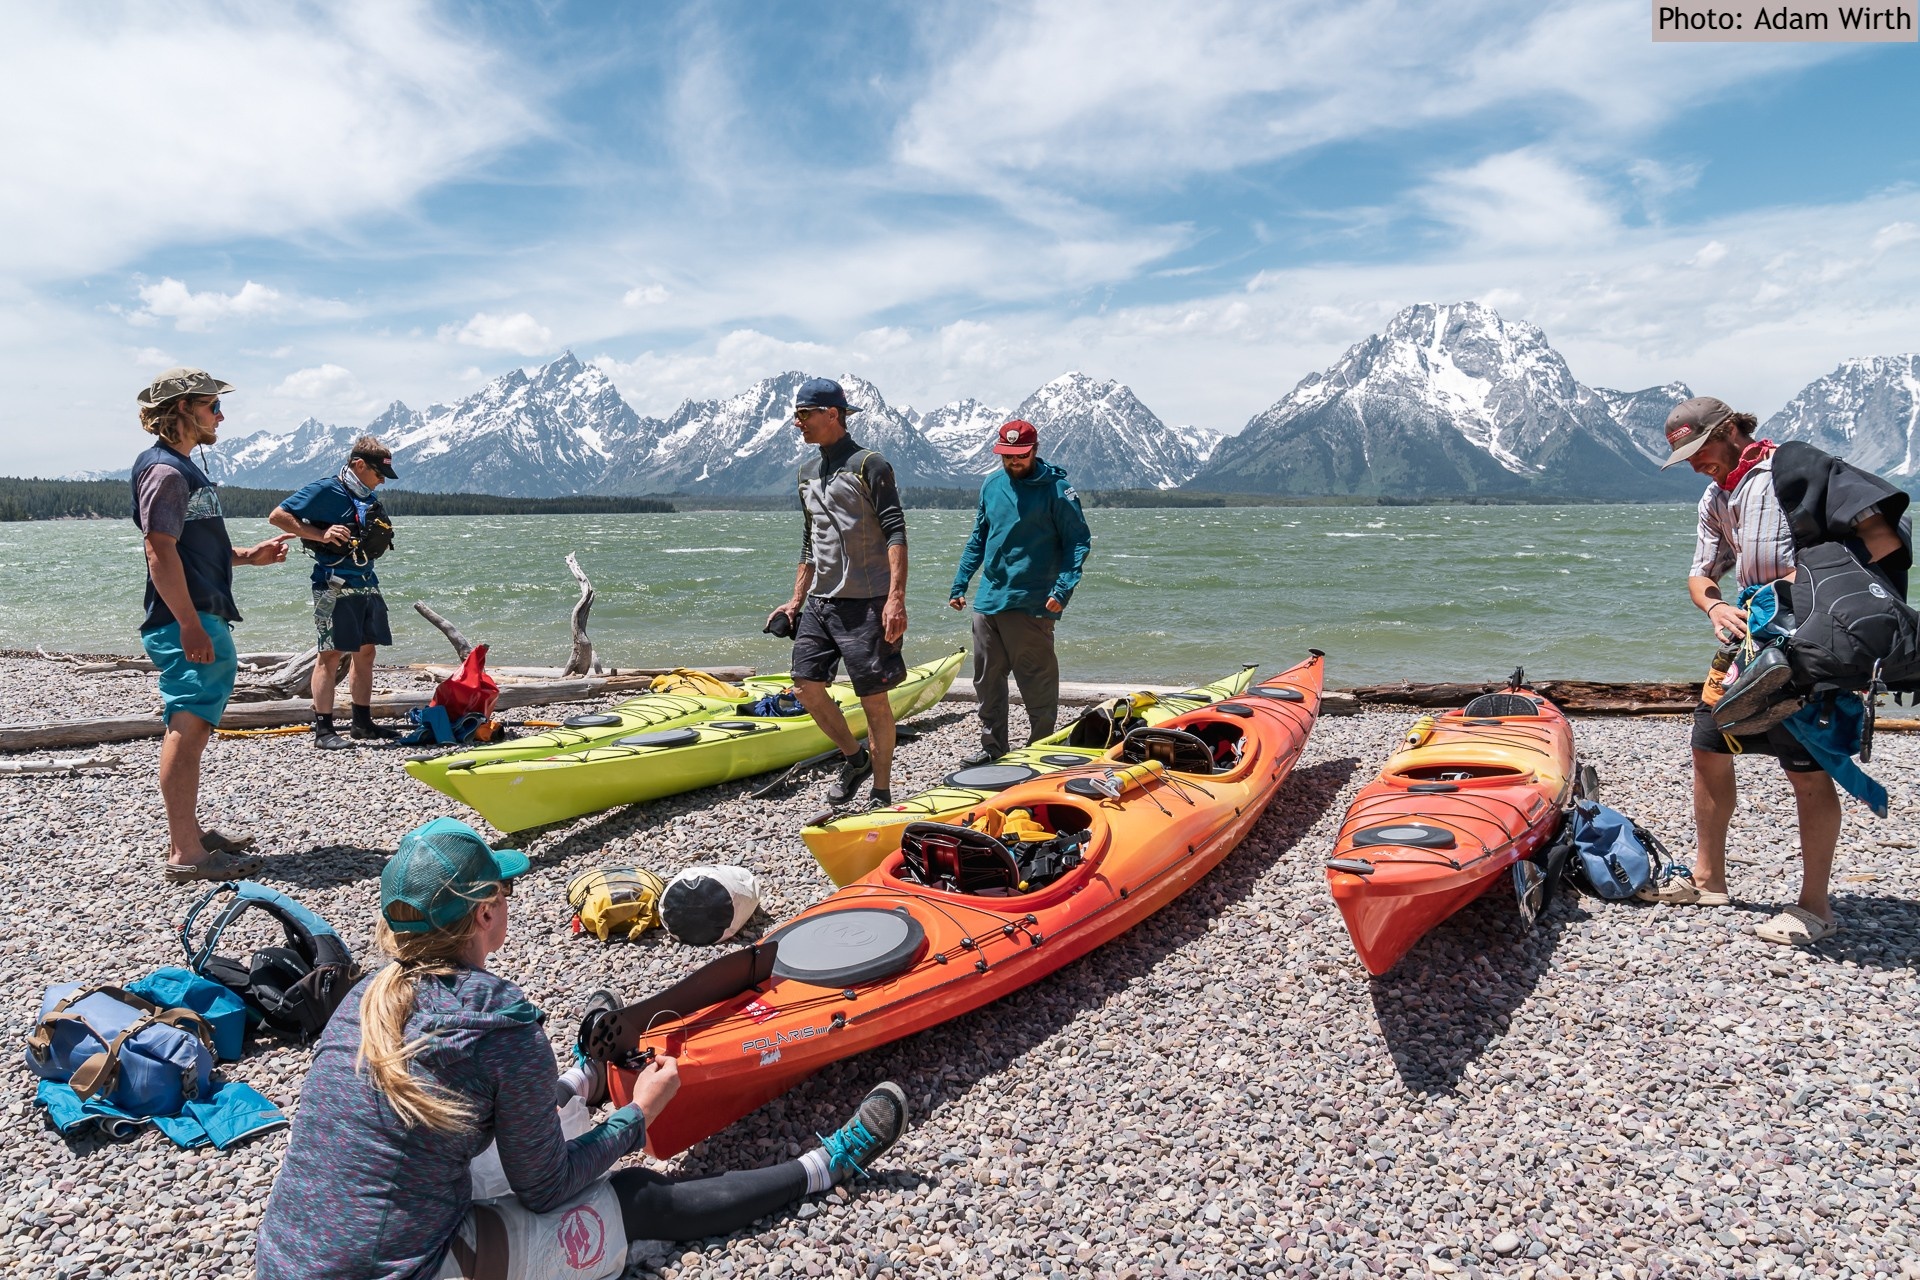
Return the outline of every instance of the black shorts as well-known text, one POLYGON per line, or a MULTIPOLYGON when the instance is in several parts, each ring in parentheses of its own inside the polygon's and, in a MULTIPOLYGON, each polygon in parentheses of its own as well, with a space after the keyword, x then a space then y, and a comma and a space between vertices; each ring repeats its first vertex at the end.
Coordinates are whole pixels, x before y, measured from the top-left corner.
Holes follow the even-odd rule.
POLYGON ((323 651, 353 652, 367 645, 392 645, 392 641, 386 604, 377 588, 349 588, 336 592, 316 587, 313 592, 314 612, 318 648, 323 651))
MULTIPOLYGON (((1764 733, 1742 736, 1736 739, 1740 749, 1737 754, 1775 756, 1784 771, 1792 773, 1822 772, 1821 767, 1802 743, 1783 725, 1775 725, 1764 733)), ((1704 703, 1695 708, 1691 744, 1694 750, 1715 754, 1735 754, 1704 703)))
POLYGON ((899 644, 885 642, 882 616, 885 597, 835 598, 809 596, 800 613, 793 644, 792 674, 795 679, 831 683, 843 659, 855 694, 862 697, 888 690, 903 681, 908 671, 899 644))

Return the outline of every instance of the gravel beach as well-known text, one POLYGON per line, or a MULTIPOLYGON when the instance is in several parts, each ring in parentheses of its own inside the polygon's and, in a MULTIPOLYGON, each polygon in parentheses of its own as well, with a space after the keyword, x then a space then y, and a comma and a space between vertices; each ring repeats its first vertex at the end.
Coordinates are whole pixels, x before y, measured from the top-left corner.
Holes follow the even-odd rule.
MULTIPOLYGON (((1920 1175, 1913 1114, 1920 1109, 1918 735, 1883 734, 1870 770, 1893 794, 1890 820, 1848 802, 1834 882, 1844 931, 1807 953, 1763 943, 1749 930, 1793 897, 1798 881, 1791 793, 1771 760, 1742 763, 1743 807, 1732 831, 1734 905, 1724 908, 1619 906, 1564 894, 1539 929, 1523 934, 1505 893, 1482 899, 1426 939, 1384 980, 1367 979, 1327 894, 1320 864, 1351 795, 1373 775, 1414 712, 1372 712, 1321 721, 1300 764, 1251 838, 1194 890, 1110 945, 984 1011, 836 1066, 682 1157, 691 1172, 766 1164, 796 1154, 883 1077, 906 1087, 916 1124, 875 1177, 727 1238, 662 1248, 630 1274, 652 1276, 1617 1276, 1920 1276, 1920 1175)), ((42 1122, 18 1058, 0 1081, 8 1154, 0 1173, 0 1275, 250 1276, 253 1233, 284 1149, 284 1132, 224 1152, 180 1153, 159 1134, 69 1145, 42 1122)), ((128 980, 182 959, 172 927, 200 890, 160 882, 164 833, 152 741, 117 745, 118 774, 1 778, 0 986, 17 1046, 49 982, 128 980)), ((540 831, 521 842, 534 867, 513 899, 510 943, 491 965, 548 1010, 556 1050, 565 1048, 585 993, 602 984, 645 995, 711 956, 654 931, 637 944, 604 945, 570 935, 563 884, 582 868, 629 860, 666 875, 699 860, 750 866, 766 892, 755 935, 830 891, 796 832, 824 803, 822 773, 784 800, 751 801, 738 783, 540 831)), ((297 736, 218 740, 207 753, 202 818, 258 838, 267 882, 321 911, 366 961, 380 868, 406 830, 457 807, 399 772, 399 752, 319 753, 297 736)), ((1685 722, 1588 718, 1576 721, 1578 750, 1601 769, 1604 796, 1684 852, 1692 842, 1685 722)), ((156 707, 151 676, 84 676, 39 659, 0 658, 0 721, 156 707)), ((927 731, 899 752, 896 792, 933 784, 975 741, 970 706, 945 704, 914 722, 927 731)), ((267 1039, 226 1071, 294 1112, 310 1055, 267 1039)))

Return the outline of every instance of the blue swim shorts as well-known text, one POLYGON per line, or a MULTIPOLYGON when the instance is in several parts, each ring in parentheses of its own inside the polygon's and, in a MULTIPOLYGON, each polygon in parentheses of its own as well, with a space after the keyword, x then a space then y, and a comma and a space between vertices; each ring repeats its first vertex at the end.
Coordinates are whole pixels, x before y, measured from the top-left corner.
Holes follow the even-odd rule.
POLYGON ((144 649, 157 668, 163 705, 163 721, 170 724, 174 714, 185 711, 217 727, 233 692, 239 664, 229 622, 211 613, 201 612, 198 616, 213 644, 214 662, 205 665, 187 662, 177 622, 141 634, 144 649))

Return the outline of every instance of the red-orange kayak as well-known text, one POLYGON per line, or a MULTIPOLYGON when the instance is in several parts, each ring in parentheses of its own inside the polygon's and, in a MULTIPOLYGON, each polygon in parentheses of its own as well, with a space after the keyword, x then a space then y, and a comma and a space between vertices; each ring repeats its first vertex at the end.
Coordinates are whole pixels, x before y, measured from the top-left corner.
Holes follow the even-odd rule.
POLYGON ((733 952, 654 999, 587 1021, 580 1038, 589 1056, 613 1063, 612 1094, 624 1102, 640 1055, 652 1050, 678 1058, 679 1094, 647 1132, 654 1155, 668 1156, 709 1136, 833 1062, 950 1020, 1033 983, 1125 931, 1187 889, 1234 849, 1258 820, 1299 757, 1320 709, 1324 663, 1317 651, 1308 660, 1238 695, 1130 735, 1105 757, 998 792, 958 823, 913 822, 881 865, 782 926, 756 946, 733 952))
POLYGON ((1363 788, 1348 810, 1325 874, 1361 961, 1374 975, 1384 974, 1429 930, 1494 885, 1508 884, 1508 870, 1552 840, 1570 797, 1574 774, 1572 731, 1564 714, 1547 699, 1524 689, 1481 696, 1462 709, 1422 719, 1408 736, 1409 745, 1390 757, 1378 778, 1363 788))

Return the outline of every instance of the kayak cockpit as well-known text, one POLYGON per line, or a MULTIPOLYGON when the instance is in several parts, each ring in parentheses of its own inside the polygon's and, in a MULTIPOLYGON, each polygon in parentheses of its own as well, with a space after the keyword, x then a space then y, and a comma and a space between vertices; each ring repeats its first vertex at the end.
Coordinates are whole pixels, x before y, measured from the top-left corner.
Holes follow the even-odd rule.
POLYGON ((1082 879, 1081 870, 1095 860, 1096 841, 1095 820, 1087 809, 1055 800, 1007 808, 984 808, 962 823, 912 822, 902 832, 900 854, 887 865, 886 873, 898 880, 925 889, 973 897, 1020 898, 1060 887, 1065 881, 1082 879))
POLYGON ((1119 748, 1119 757, 1124 763, 1135 764, 1157 761, 1170 771, 1199 776, 1211 776, 1233 772, 1245 755, 1247 736, 1244 729, 1234 720, 1209 718, 1190 722, 1182 727, 1167 725, 1137 728, 1129 732, 1119 748))

